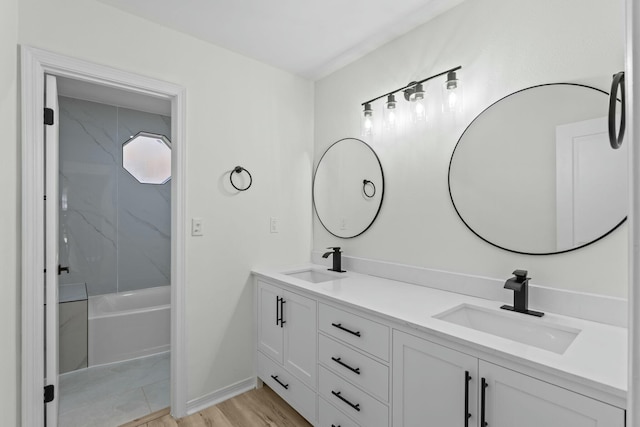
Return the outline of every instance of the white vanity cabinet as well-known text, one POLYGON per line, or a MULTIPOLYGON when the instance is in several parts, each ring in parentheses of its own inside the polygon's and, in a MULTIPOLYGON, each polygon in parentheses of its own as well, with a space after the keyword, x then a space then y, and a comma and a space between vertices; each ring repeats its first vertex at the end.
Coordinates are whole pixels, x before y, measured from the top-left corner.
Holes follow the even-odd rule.
POLYGON ((424 425, 455 427, 465 427, 476 426, 478 422, 477 387, 478 381, 478 359, 402 332, 394 331, 393 336, 393 427, 413 427, 424 425))
MULTIPOLYGON (((624 398, 617 389, 608 390, 591 376, 586 377, 554 370, 553 364, 536 366, 535 359, 521 365, 517 362, 528 356, 509 352, 509 348, 490 351, 460 336, 449 339, 446 332, 436 330, 434 322, 421 324, 417 313, 403 314, 417 304, 398 302, 387 312, 381 298, 368 296, 368 278, 350 278, 322 286, 300 285, 281 276, 256 274, 257 375, 315 427, 579 427, 625 427, 624 398)), ((383 292, 404 292, 416 298, 415 290, 391 281, 383 292)), ((598 337, 604 325, 589 326, 585 322, 583 332, 598 337)), ((587 346, 566 356, 577 360, 590 355, 585 351, 595 347, 587 346)), ((467 297, 447 295, 444 299, 449 307, 456 297, 461 305, 467 297)), ((617 360, 610 355, 596 359, 612 363, 617 360)), ((622 331, 610 329, 616 337, 622 331)), ((423 298, 428 298, 434 291, 428 291, 423 298)), ((583 341, 593 337, 584 334, 583 341)))
POLYGON ((559 387, 402 332, 394 331, 393 340, 393 427, 413 427, 425 424, 454 427, 539 427, 624 427, 624 410, 559 387))
POLYGON ((315 300, 281 288, 273 284, 258 279, 257 286, 257 318, 258 376, 311 422, 315 423, 316 415, 317 357, 317 304, 315 300))

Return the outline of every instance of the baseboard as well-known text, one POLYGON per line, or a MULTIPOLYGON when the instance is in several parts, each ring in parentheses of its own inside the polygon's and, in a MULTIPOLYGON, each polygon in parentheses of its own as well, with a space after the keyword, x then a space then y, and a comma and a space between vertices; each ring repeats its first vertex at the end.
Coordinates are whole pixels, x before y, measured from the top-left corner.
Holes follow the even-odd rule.
MULTIPOLYGON (((503 289, 504 279, 499 279, 445 271, 383 261, 347 256, 343 256, 343 268, 350 271, 447 291, 507 303, 512 303, 512 292, 503 289)), ((530 307, 535 310, 554 313, 607 324, 620 327, 627 327, 628 303, 626 299, 547 287, 531 284, 531 291, 529 297, 530 307)), ((330 260, 323 259, 320 251, 312 251, 311 256, 312 263, 320 265, 330 265, 330 260)))
POLYGON ((187 402, 187 415, 191 415, 212 406, 234 397, 238 395, 256 388, 256 377, 251 377, 226 387, 187 402))

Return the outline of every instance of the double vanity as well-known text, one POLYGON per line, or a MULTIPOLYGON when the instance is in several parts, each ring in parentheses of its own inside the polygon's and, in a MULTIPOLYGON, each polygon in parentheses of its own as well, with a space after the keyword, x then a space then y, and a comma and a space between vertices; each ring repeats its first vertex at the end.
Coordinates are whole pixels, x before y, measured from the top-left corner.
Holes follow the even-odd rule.
POLYGON ((501 310, 502 302, 485 299, 353 272, 334 273, 316 264, 282 270, 258 269, 253 270, 256 286, 257 377, 277 393, 313 425, 323 427, 415 427, 420 426, 459 427, 623 427, 625 423, 626 375, 626 329, 601 323, 548 313, 543 318, 501 310))

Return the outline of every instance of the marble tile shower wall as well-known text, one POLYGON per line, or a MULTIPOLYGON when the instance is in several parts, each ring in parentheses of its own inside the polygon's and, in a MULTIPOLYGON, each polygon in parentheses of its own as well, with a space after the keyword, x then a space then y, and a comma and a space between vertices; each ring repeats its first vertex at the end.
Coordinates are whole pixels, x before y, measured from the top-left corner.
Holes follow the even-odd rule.
POLYGON ((89 296, 167 285, 170 281, 170 203, 171 181, 161 185, 141 184, 122 168, 122 144, 138 132, 143 131, 161 134, 170 137, 170 117, 64 97, 60 97, 60 264, 70 266, 70 273, 60 276, 60 284, 86 282, 89 296))

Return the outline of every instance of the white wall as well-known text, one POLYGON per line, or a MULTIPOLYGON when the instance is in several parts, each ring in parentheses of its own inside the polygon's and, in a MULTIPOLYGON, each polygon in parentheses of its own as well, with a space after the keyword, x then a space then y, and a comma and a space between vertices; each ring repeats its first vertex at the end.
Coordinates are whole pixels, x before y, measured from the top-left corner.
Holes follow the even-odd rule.
POLYGON ((0 391, 0 414, 4 414, 2 423, 9 426, 18 425, 19 403, 20 365, 18 360, 20 344, 19 323, 20 310, 19 284, 20 278, 17 252, 19 251, 19 213, 20 212, 18 166, 20 152, 17 136, 17 72, 18 4, 17 0, 1 0, 0 5, 0 59, 0 127, 3 137, 0 143, 2 154, 0 158, 0 180, 3 184, 1 191, 3 203, 0 203, 0 269, 3 273, 2 288, 2 298, 0 298, 0 342, 4 344, 0 354, 0 391))
MULTIPOLYGON (((188 237, 186 258, 187 286, 188 397, 194 399, 253 376, 252 293, 249 270, 257 265, 308 261, 311 244, 311 178, 312 163, 313 85, 307 81, 263 64, 133 16, 92 0, 21 0, 19 14, 19 42, 169 81, 186 87, 187 129, 187 216, 204 218, 204 237, 188 237), (240 164, 252 173, 254 182, 250 190, 240 194, 228 193, 228 171, 240 164), (279 217, 281 230, 278 234, 269 234, 269 216, 279 217)), ((1 157, 9 164, 5 171, 14 181, 18 161, 15 155, 1 157)), ((10 216, 3 227, 14 227, 10 216)))
MULTIPOLYGON (((468 123, 487 106, 511 92, 536 84, 558 82, 576 82, 589 84, 608 91, 612 74, 624 68, 624 4, 622 0, 605 1, 601 0, 469 0, 455 8, 316 83, 315 125, 315 160, 332 142, 345 137, 358 137, 362 102, 406 84, 458 65, 464 66, 459 75, 463 81, 465 92, 465 113, 456 121, 445 119, 439 109, 442 78, 426 85, 431 119, 426 131, 405 133, 404 137, 393 140, 377 137, 367 140, 379 154, 384 169, 386 186, 382 209, 375 224, 363 235, 351 240, 340 240, 330 235, 314 219, 314 249, 321 250, 329 246, 342 246, 346 255, 382 260, 504 279, 516 268, 529 270, 535 284, 624 297, 627 291, 627 226, 622 227, 598 243, 571 253, 540 257, 519 255, 497 249, 474 236, 458 218, 449 199, 447 180, 449 160, 456 142, 468 123)), ((381 111, 378 103, 374 108, 379 117, 381 111)))

